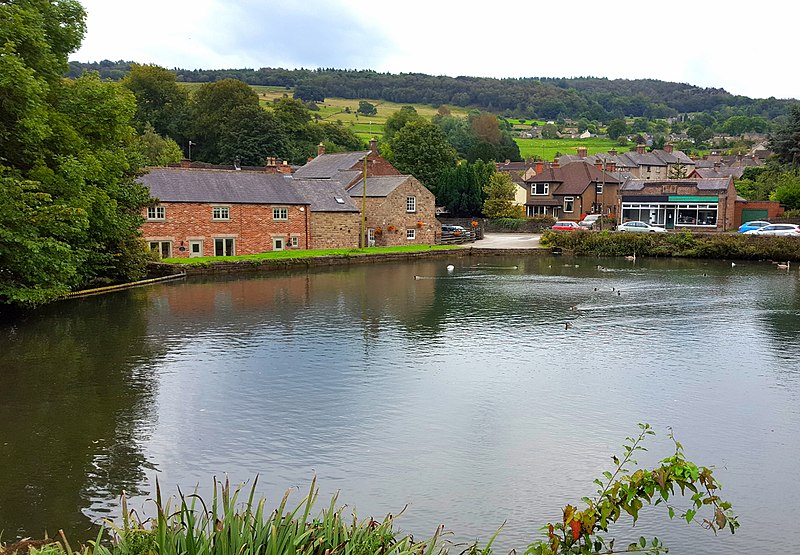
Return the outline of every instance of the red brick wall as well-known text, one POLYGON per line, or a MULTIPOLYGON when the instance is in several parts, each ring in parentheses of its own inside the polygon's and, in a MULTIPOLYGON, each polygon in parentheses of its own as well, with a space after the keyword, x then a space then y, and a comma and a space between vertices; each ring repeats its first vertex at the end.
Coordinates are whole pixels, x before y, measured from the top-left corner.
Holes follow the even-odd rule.
POLYGON ((782 216, 784 212, 784 208, 780 206, 780 203, 776 201, 737 201, 735 204, 735 210, 734 227, 737 227, 744 223, 742 214, 744 209, 756 209, 767 210, 768 212, 767 220, 771 221, 782 216))
POLYGON ((293 205, 274 205, 288 208, 288 221, 273 221, 273 205, 236 204, 218 203, 174 203, 164 202, 159 205, 165 207, 165 221, 146 221, 142 227, 143 236, 146 241, 172 241, 172 256, 177 257, 189 257, 189 240, 203 240, 203 256, 214 256, 214 238, 223 237, 231 237, 235 239, 235 255, 253 254, 271 251, 273 246, 272 237, 285 237, 287 246, 289 237, 297 237, 299 244, 297 248, 308 249, 309 210, 307 206, 293 205), (212 221, 212 206, 228 206, 230 217, 229 221, 212 221), (185 251, 180 253, 181 242, 184 242, 185 251))

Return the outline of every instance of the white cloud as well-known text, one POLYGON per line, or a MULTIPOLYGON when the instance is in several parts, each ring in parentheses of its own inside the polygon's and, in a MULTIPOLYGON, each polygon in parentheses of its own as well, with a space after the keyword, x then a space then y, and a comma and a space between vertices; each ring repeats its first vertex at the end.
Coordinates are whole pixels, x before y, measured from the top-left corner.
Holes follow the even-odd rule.
POLYGON ((270 0, 141 0, 135 3, 121 0, 82 0, 89 13, 87 36, 83 46, 72 58, 84 61, 122 59, 182 68, 283 67, 333 67, 436 74, 499 77, 557 77, 590 76, 614 78, 649 78, 717 88, 752 97, 800 97, 800 76, 788 63, 793 50, 794 5, 768 0, 743 8, 732 2, 675 0, 665 3, 611 1, 600 4, 586 0, 574 0, 566 3, 506 0, 472 6, 464 2, 420 0, 385 2, 377 0, 270 0))

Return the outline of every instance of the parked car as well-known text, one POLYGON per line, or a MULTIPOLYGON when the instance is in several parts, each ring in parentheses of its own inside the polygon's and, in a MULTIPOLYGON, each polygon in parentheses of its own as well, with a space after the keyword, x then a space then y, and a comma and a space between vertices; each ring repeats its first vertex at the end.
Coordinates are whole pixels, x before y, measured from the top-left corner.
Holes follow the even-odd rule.
POLYGON ((565 231, 584 230, 577 222, 571 221, 558 221, 550 228, 553 230, 565 231))
POLYGON ((650 232, 665 233, 666 229, 656 226, 654 226, 648 223, 640 221, 629 221, 617 226, 617 231, 626 232, 650 232))
POLYGON ((744 234, 757 235, 784 236, 789 236, 800 237, 800 226, 793 224, 770 224, 760 228, 747 231, 744 234))
POLYGON ((602 214, 589 214, 578 224, 582 227, 589 229, 593 229, 597 225, 598 221, 602 216, 602 214))
POLYGON ((469 231, 462 226, 456 225, 442 225, 442 233, 449 233, 456 236, 469 236, 469 231))
POLYGON ((742 224, 738 229, 738 233, 745 233, 745 232, 761 228, 765 226, 770 225, 770 222, 766 221, 750 221, 742 224))

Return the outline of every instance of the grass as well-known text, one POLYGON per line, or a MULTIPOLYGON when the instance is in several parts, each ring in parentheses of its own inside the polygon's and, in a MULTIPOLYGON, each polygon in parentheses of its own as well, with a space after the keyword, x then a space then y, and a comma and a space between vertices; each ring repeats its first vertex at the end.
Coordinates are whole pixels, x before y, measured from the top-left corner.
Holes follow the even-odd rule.
POLYGON ((514 138, 519 147, 522 158, 526 159, 536 157, 546 160, 553 160, 557 155, 576 154, 579 147, 586 147, 589 155, 600 153, 606 153, 612 149, 622 152, 628 151, 632 147, 619 147, 616 141, 606 138, 570 139, 532 139, 514 138))
POLYGON ((255 261, 286 260, 306 258, 315 258, 335 256, 354 256, 375 254, 408 253, 449 250, 462 248, 454 245, 410 245, 406 246, 386 247, 375 247, 344 249, 291 250, 268 252, 249 255, 218 257, 172 258, 161 259, 161 262, 177 264, 195 264, 226 263, 242 261, 255 261))

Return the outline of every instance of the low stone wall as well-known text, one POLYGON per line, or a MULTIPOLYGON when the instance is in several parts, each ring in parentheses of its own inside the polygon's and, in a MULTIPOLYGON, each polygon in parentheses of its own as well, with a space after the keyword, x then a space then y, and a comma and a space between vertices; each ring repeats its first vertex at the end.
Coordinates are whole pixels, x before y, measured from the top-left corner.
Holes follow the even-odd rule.
POLYGON ((248 273, 270 272, 283 270, 346 265, 409 261, 433 258, 448 258, 472 256, 518 256, 522 255, 539 256, 551 256, 551 249, 495 249, 474 247, 449 250, 438 250, 426 252, 373 254, 346 255, 274 260, 246 260, 231 262, 220 262, 205 264, 177 264, 155 263, 151 264, 153 271, 163 275, 183 273, 187 276, 200 275, 248 273))

